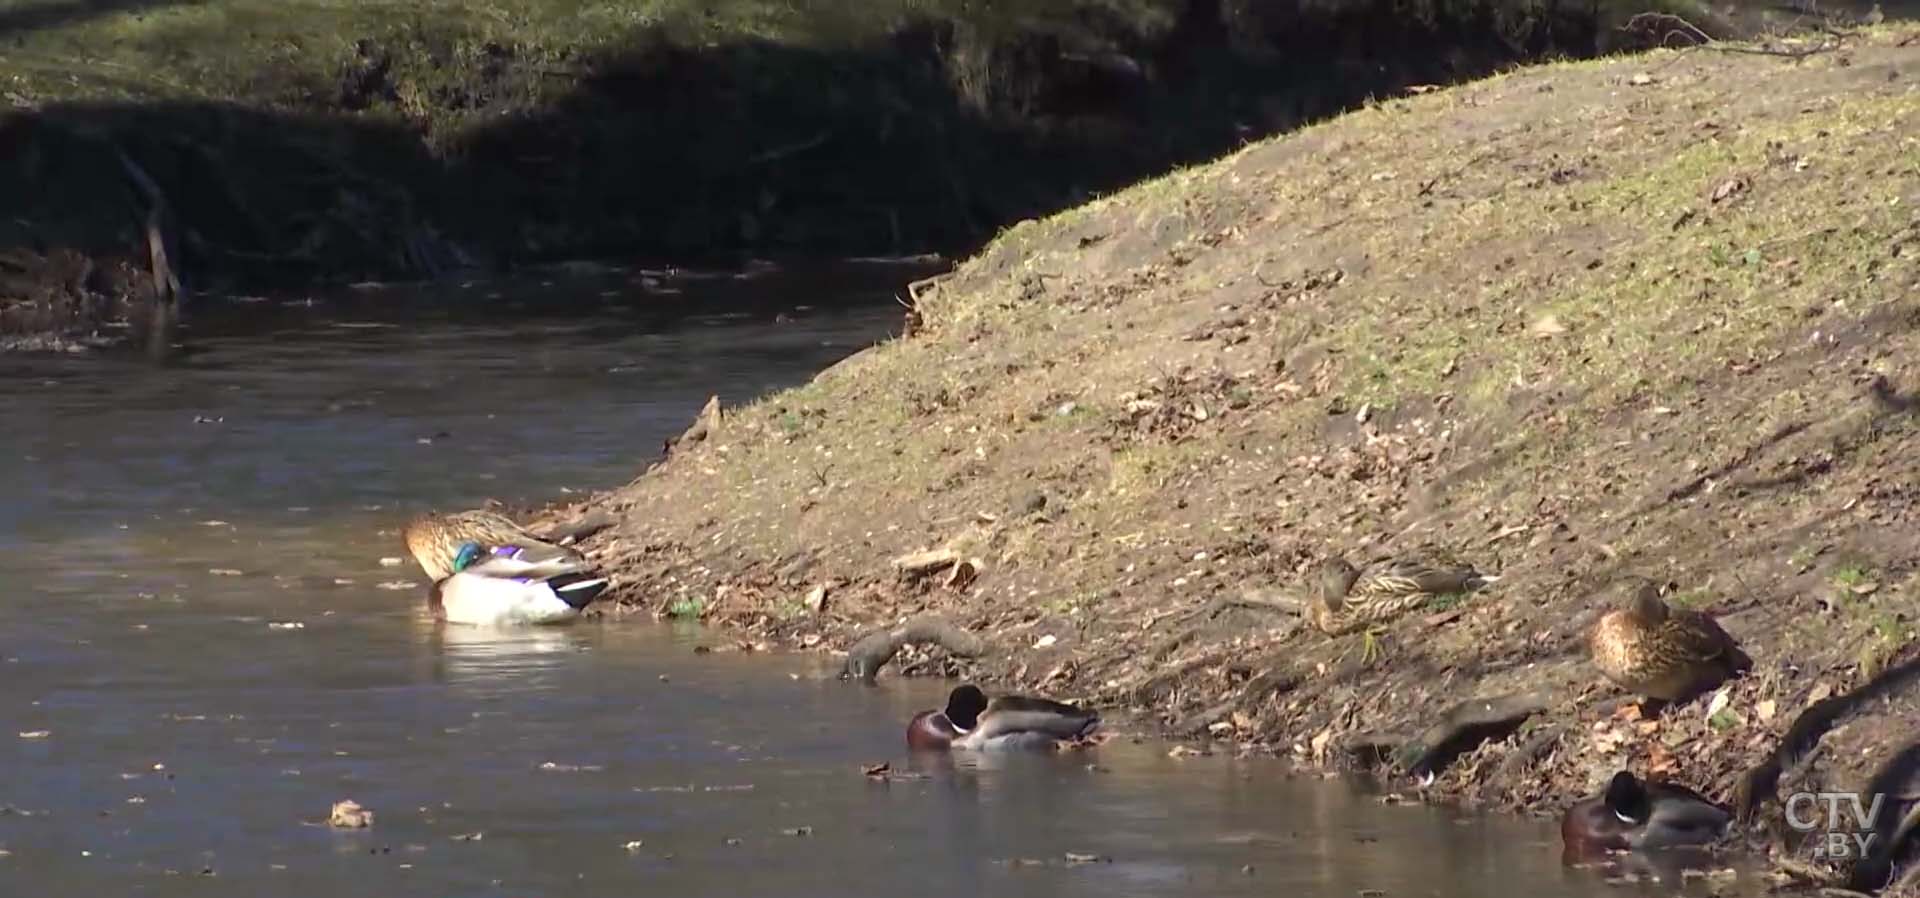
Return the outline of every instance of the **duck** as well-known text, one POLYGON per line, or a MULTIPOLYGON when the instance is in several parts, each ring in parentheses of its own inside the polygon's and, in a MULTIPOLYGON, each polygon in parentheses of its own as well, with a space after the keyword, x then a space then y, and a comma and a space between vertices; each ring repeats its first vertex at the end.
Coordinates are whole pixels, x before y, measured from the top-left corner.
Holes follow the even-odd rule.
POLYGON ((454 572, 454 560, 463 545, 470 542, 491 550, 507 550, 528 561, 564 560, 584 565, 584 557, 577 551, 537 537, 504 516, 494 512, 476 509, 441 515, 430 513, 415 517, 404 526, 402 535, 409 552, 431 580, 444 580, 454 572))
POLYGON ((1752 661, 1709 613, 1668 607, 1656 585, 1649 583, 1638 588, 1624 605, 1602 616, 1589 634, 1589 649, 1593 663, 1607 679, 1630 692, 1663 703, 1683 701, 1719 687, 1722 683, 1751 669, 1752 661))
POLYGON ((1357 569, 1338 553, 1323 561, 1318 569, 1314 600, 1305 603, 1310 622, 1327 635, 1339 635, 1363 629, 1367 631, 1366 655, 1369 660, 1376 654, 1375 639, 1379 626, 1407 612, 1422 607, 1438 595, 1474 592, 1498 581, 1499 577, 1482 573, 1469 564, 1433 561, 1410 557, 1388 557, 1357 569))
POLYGON ((1580 802, 1568 810, 1563 818, 1561 829, 1567 859, 1582 859, 1612 851, 1647 851, 1708 845, 1723 836, 1732 820, 1731 811, 1679 784, 1644 780, 1626 770, 1615 773, 1602 795, 1580 802))
POLYGON ((1060 743, 1086 738, 1101 724, 1097 712, 1046 699, 1020 696, 1001 696, 991 700, 976 686, 969 684, 953 689, 943 709, 923 711, 913 717, 906 728, 906 740, 910 750, 955 750, 980 751, 1056 748, 1060 743))
POLYGON ((436 617, 451 623, 488 626, 562 623, 576 618, 608 585, 609 580, 586 569, 583 564, 564 558, 531 559, 518 554, 492 551, 472 541, 461 544, 455 555, 450 575, 435 582, 430 592, 429 607, 436 617))

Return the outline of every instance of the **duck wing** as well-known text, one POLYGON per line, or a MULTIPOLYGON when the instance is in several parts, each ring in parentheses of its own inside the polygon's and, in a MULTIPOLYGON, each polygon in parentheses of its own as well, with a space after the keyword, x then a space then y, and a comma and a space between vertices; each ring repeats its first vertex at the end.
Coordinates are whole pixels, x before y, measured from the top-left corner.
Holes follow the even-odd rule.
POLYGON ((1042 734, 1053 739, 1074 739, 1085 735, 1097 726, 1100 719, 1098 713, 1071 705, 1040 698, 1016 696, 1004 696, 991 700, 976 725, 981 740, 1019 733, 1042 734))
POLYGON ((496 550, 496 554, 465 569, 464 573, 484 578, 519 580, 546 580, 565 575, 583 573, 588 569, 584 559, 573 552, 557 555, 532 553, 517 547, 508 547, 507 551, 496 550))
POLYGON ((1468 564, 1440 563, 1410 558, 1392 559, 1368 572, 1361 583, 1364 590, 1375 595, 1445 594, 1473 591, 1497 579, 1482 574, 1468 564))
POLYGON ((1733 818, 1730 812, 1686 787, 1665 783, 1647 783, 1652 805, 1644 847, 1658 847, 1658 843, 1675 844, 1710 842, 1722 835, 1733 818))
POLYGON ((1683 612, 1673 611, 1665 627, 1668 632, 1670 642, 1692 662, 1707 662, 1725 659, 1730 666, 1740 669, 1750 665, 1750 660, 1739 650, 1731 636, 1709 615, 1701 612, 1683 612))

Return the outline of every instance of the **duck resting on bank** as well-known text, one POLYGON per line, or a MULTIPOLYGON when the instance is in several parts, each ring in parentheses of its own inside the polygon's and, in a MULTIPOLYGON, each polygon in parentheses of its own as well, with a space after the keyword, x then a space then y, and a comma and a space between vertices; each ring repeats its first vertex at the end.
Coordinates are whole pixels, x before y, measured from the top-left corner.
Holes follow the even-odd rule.
POLYGON ((1370 661, 1378 654, 1376 639, 1380 627, 1390 620, 1425 605, 1436 596, 1472 592, 1498 581, 1498 576, 1482 574, 1471 565, 1404 557, 1384 559, 1357 569, 1338 554, 1320 564, 1314 599, 1306 604, 1309 620, 1325 634, 1336 635, 1366 629, 1365 659, 1370 661))
POLYGON ((1724 834, 1733 816, 1728 810, 1685 787, 1669 783, 1642 780, 1625 770, 1616 773, 1602 795, 1578 803, 1563 816, 1562 835, 1568 860, 1587 859, 1612 851, 1647 851, 1712 844, 1724 834))
POLYGON ((444 580, 453 573, 455 558, 464 544, 472 542, 496 553, 511 549, 524 560, 537 562, 565 560, 584 565, 584 557, 574 550, 537 537, 502 515, 486 510, 469 510, 444 515, 424 514, 409 521, 403 529, 403 537, 409 552, 431 580, 444 580))
POLYGON ((968 684, 953 690, 944 709, 924 711, 912 718, 905 733, 908 747, 915 750, 974 750, 981 751, 1055 748, 1059 743, 1085 738, 1097 728, 1101 720, 1096 712, 1041 698, 1003 695, 990 701, 978 687, 968 684))
POLYGON ((575 619, 608 585, 608 580, 586 569, 584 565, 566 558, 530 559, 512 550, 490 552, 477 542, 462 543, 452 562, 452 573, 433 584, 428 604, 437 617, 452 623, 481 625, 550 624, 575 619))
POLYGON ((1710 615, 1703 612, 1670 608, 1661 597, 1657 587, 1649 583, 1640 587, 1623 606, 1600 618, 1588 637, 1592 661, 1605 677, 1628 691, 1662 703, 1683 701, 1719 687, 1723 682, 1752 668, 1752 661, 1710 615))

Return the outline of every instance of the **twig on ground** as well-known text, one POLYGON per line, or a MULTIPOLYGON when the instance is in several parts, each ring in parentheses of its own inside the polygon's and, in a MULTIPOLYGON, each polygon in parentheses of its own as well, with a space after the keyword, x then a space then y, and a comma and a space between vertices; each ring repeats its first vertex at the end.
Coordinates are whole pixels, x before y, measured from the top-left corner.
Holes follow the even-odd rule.
POLYGON ((852 678, 868 684, 873 683, 879 672, 905 646, 924 643, 936 644, 959 657, 976 657, 985 651, 984 640, 936 615, 923 615, 912 619, 897 627, 868 634, 857 641, 850 649, 841 675, 842 679, 852 678))

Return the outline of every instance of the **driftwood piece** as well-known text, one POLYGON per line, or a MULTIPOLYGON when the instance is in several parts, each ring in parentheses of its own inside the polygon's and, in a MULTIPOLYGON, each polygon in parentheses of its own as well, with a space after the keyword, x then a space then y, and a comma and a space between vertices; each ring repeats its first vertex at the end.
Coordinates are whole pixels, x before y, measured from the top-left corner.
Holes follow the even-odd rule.
POLYGON ((146 200, 148 208, 144 223, 155 301, 177 303, 184 299, 184 290, 172 260, 178 254, 169 251, 175 245, 170 228, 170 208, 158 183, 124 151, 116 148, 115 152, 126 174, 146 200))
POLYGON ((595 509, 573 520, 552 523, 536 534, 540 538, 559 545, 571 545, 615 525, 621 520, 619 516, 601 509, 595 509))
POLYGON ((1381 735, 1362 736, 1350 741, 1348 751, 1363 757, 1389 758, 1413 776, 1420 777, 1437 773, 1458 756, 1491 739, 1502 738, 1518 729, 1527 719, 1550 707, 1550 696, 1541 692, 1521 692, 1463 701, 1449 708, 1438 721, 1416 736, 1409 738, 1381 735))
POLYGON ((690 448, 694 445, 706 440, 719 430, 722 417, 721 403, 717 395, 712 395, 694 421, 680 436, 669 441, 665 448, 668 455, 690 448))
POLYGON ((939 548, 911 553, 895 558, 891 563, 899 572, 908 577, 924 576, 953 566, 959 562, 962 556, 956 551, 950 548, 939 548))
POLYGON ((1233 697, 1214 706, 1180 719, 1173 727, 1176 732, 1191 735, 1206 731, 1216 723, 1249 706, 1265 701, 1270 695, 1289 693, 1306 680, 1305 674, 1295 669, 1278 669, 1265 671, 1254 677, 1233 697))
POLYGON ((873 683, 881 669, 894 658, 901 649, 909 645, 929 643, 938 645, 954 655, 974 658, 985 651, 985 643, 980 637, 936 615, 921 615, 895 628, 873 632, 859 639, 850 649, 841 675, 842 679, 852 678, 868 684, 873 683))

